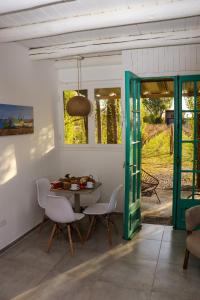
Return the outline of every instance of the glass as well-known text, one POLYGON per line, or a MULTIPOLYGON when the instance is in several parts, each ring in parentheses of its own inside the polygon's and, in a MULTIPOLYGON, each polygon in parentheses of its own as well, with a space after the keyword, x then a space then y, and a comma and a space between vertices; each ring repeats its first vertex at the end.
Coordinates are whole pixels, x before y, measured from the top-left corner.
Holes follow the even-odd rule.
POLYGON ((182 110, 194 110, 194 81, 186 81, 188 82, 183 82, 182 87, 182 110))
POLYGON ((194 145, 193 143, 189 143, 185 142, 187 143, 182 143, 182 170, 193 170, 194 151, 194 145))
POLYGON ((191 172, 182 172, 181 175, 181 199, 191 199, 192 194, 193 180, 193 173, 191 172))
POLYGON ((194 140, 194 113, 190 112, 186 112, 182 113, 182 140, 194 140))
MULTIPOLYGON (((64 143, 67 144, 88 144, 88 117, 75 116, 71 116, 67 113, 66 108, 67 103, 71 97, 75 96, 78 94, 76 90, 67 90, 63 91, 64 112, 64 143)), ((80 90, 79 93, 82 96, 87 97, 87 93, 88 94, 87 90, 80 90)))
POLYGON ((96 103, 95 120, 95 142, 98 144, 122 144, 122 137, 121 114, 121 89, 117 87, 113 88, 103 88, 95 89, 95 99, 96 103))
MULTIPOLYGON (((194 198, 196 200, 200 200, 200 173, 195 173, 195 183, 194 198)), ((198 167, 198 171, 200 171, 199 169, 198 167)))

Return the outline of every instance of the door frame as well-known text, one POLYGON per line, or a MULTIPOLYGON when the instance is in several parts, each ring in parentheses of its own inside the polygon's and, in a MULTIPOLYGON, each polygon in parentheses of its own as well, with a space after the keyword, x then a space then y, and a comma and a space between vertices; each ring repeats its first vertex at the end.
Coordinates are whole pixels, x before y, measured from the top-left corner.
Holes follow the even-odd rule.
POLYGON ((124 214, 124 239, 128 240, 132 238, 137 231, 141 228, 140 198, 140 185, 141 163, 141 136, 140 129, 141 131, 140 120, 140 91, 141 81, 139 77, 130 71, 125 71, 125 122, 126 126, 125 135, 125 189, 124 214))
MULTIPOLYGON (((177 204, 178 190, 177 186, 178 178, 178 160, 179 150, 178 152, 179 146, 179 141, 178 139, 174 139, 174 148, 173 169, 173 187, 172 208, 172 223, 175 230, 177 226, 177 204)), ((149 77, 140 77, 141 81, 160 81, 164 79, 172 80, 174 85, 174 136, 178 136, 178 132, 179 120, 178 121, 179 113, 179 91, 178 86, 179 76, 153 76, 149 77)), ((140 93, 141 95, 141 90, 140 93)))

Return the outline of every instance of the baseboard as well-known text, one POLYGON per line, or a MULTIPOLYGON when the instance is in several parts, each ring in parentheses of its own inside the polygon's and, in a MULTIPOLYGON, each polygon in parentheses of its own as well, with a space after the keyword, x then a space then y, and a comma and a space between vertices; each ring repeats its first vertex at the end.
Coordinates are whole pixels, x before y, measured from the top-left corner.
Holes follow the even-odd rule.
MULTIPOLYGON (((18 238, 14 241, 9 244, 0 250, 0 256, 7 250, 15 245, 20 241, 23 239, 29 234, 41 225, 42 222, 39 223, 39 224, 35 226, 24 234, 18 238)), ((46 223, 48 221, 47 219, 46 223)))

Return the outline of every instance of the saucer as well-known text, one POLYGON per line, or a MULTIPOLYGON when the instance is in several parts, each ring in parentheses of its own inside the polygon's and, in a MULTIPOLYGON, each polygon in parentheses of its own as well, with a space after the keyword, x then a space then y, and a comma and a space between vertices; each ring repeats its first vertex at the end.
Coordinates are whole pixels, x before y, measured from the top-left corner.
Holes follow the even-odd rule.
POLYGON ((68 190, 72 191, 76 191, 80 190, 80 188, 74 189, 71 188, 68 190))

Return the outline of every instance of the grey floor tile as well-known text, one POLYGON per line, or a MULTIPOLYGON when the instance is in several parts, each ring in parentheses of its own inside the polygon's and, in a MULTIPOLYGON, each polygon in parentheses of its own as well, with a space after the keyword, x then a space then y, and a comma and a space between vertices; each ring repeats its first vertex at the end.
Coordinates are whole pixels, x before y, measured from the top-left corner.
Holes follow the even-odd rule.
POLYGON ((91 299, 91 289, 92 285, 90 280, 83 279, 77 278, 70 278, 64 274, 60 274, 55 277, 49 280, 44 281, 38 285, 15 298, 14 300, 37 300, 35 299, 44 300, 59 300, 70 299, 77 300, 82 299, 87 300, 91 299))
POLYGON ((117 284, 119 286, 126 288, 130 288, 143 289, 147 291, 151 289, 153 282, 154 277, 155 267, 151 265, 133 265, 127 262, 123 261, 119 261, 112 264, 104 270, 101 274, 99 278, 101 281, 110 282, 117 284))
POLYGON ((186 232, 182 230, 173 230, 173 227, 171 226, 165 226, 164 231, 163 237, 163 241, 174 243, 185 244, 186 232))
MULTIPOLYGON (((130 241, 122 240, 122 234, 116 235, 113 231, 113 247, 109 249, 105 227, 98 223, 95 231, 90 240, 82 246, 74 232, 73 237, 75 248, 75 257, 70 256, 68 244, 62 235, 55 239, 49 254, 45 252, 52 225, 48 223, 39 235, 38 230, 36 230, 0 256, 0 300, 61 300, 70 299, 77 300, 82 299, 86 300, 111 299, 131 299, 144 300, 171 299, 179 299, 188 300, 188 294, 192 295, 192 299, 200 299, 199 285, 200 279, 200 261, 191 256, 187 272, 182 270, 182 263, 184 254, 185 232, 172 231, 172 228, 159 225, 151 225, 145 224, 142 229, 134 239, 130 241)), ((86 234, 87 226, 86 221, 83 227, 83 233, 86 234)), ((119 223, 122 229, 121 219, 119 223)))
POLYGON ((196 294, 187 293, 183 293, 179 291, 178 293, 171 291, 171 293, 169 292, 152 292, 150 300, 182 300, 189 300, 193 299, 196 300, 200 298, 196 298, 196 294))
POLYGON ((130 289, 124 288, 110 282, 97 281, 93 286, 92 289, 91 299, 100 300, 104 299, 105 300, 120 300, 124 299, 129 300, 149 300, 150 294, 150 292, 143 290, 134 289, 130 289))
POLYGON ((136 236, 136 237, 151 240, 157 240, 161 242, 164 231, 164 226, 162 225, 146 224, 142 224, 142 227, 140 231, 136 236))
POLYGON ((1 259, 0 262, 0 299, 9 299, 9 300, 26 291, 34 287, 39 283, 42 278, 46 273, 46 271, 41 268, 36 268, 32 266, 25 264, 18 260, 14 259, 1 259))
POLYGON ((157 261, 158 259, 161 243, 161 241, 154 240, 150 240, 144 239, 134 238, 133 240, 129 242, 130 243, 123 247, 128 250, 126 252, 124 256, 124 257, 130 259, 138 258, 146 260, 157 261))
POLYGON ((185 252, 185 248, 184 244, 180 243, 181 244, 177 243, 165 242, 163 241, 161 245, 161 248, 159 256, 159 262, 170 263, 172 264, 176 264, 180 266, 184 263, 183 262, 185 252))
POLYGON ((153 288, 154 291, 166 292, 171 291, 175 291, 178 293, 189 293, 199 295, 197 296, 200 300, 200 291, 199 287, 200 281, 200 268, 195 268, 191 267, 186 271, 182 269, 182 265, 175 265, 163 263, 158 263, 153 288))

